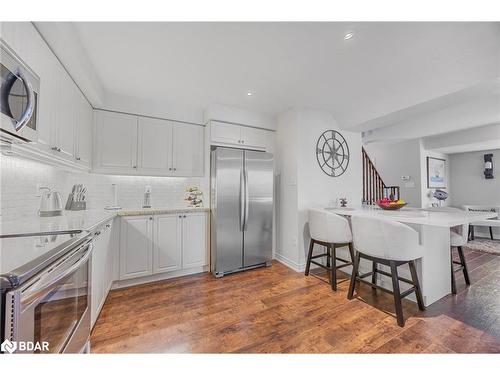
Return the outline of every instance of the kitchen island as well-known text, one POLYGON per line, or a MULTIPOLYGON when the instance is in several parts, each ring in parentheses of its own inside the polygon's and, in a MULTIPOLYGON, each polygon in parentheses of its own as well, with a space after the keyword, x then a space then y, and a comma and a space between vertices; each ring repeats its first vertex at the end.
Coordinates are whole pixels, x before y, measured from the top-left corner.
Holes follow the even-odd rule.
MULTIPOLYGON (((387 211, 374 206, 366 207, 330 207, 325 209, 333 213, 349 217, 356 215, 385 218, 394 220, 408 225, 418 231, 420 243, 424 248, 424 256, 417 261, 417 270, 425 306, 428 306, 447 295, 451 293, 451 274, 450 229, 456 227, 476 221, 489 219, 497 217, 496 213, 490 212, 446 211, 439 211, 430 209, 406 208, 396 211, 387 211)), ((381 279, 382 285, 392 290, 391 283, 381 279)), ((409 271, 403 268, 400 275, 404 277, 409 276, 409 271)))

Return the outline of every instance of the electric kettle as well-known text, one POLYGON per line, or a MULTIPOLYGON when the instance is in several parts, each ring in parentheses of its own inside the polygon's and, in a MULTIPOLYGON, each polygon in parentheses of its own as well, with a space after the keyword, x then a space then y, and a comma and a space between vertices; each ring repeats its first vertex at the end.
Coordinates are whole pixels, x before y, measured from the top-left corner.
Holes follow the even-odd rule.
POLYGON ((62 201, 60 193, 56 191, 52 191, 50 188, 46 187, 39 188, 47 191, 42 192, 39 212, 39 216, 43 217, 52 216, 58 216, 62 215, 63 211, 62 205, 62 201))

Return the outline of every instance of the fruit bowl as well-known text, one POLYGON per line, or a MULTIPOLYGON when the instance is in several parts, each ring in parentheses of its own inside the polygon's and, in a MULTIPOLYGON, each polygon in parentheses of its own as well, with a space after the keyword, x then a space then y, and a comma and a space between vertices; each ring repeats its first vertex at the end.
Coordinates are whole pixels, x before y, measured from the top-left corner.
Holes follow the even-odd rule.
POLYGON ((398 210, 407 205, 407 203, 400 203, 388 204, 378 203, 377 201, 377 205, 381 208, 385 210, 398 210))
POLYGON ((381 208, 385 210, 398 210, 405 206, 407 204, 404 200, 400 199, 396 200, 392 200, 389 198, 384 198, 377 201, 376 202, 377 205, 381 208))

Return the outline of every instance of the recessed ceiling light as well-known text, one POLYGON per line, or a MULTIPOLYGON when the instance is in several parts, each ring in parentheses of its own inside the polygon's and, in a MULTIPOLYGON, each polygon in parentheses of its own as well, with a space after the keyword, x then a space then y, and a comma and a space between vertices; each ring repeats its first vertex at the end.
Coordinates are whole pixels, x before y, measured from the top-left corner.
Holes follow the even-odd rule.
POLYGON ((344 40, 348 40, 352 38, 354 36, 354 32, 347 32, 344 36, 344 40))
POLYGON ((252 96, 252 92, 247 92, 247 96, 252 96))

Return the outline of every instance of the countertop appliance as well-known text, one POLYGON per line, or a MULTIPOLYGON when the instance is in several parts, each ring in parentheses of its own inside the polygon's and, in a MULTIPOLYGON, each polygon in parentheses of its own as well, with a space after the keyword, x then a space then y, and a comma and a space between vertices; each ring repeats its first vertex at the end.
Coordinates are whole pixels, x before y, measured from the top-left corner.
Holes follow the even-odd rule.
POLYGON ((36 74, 25 64, 21 60, 12 49, 10 49, 0 38, 0 139, 5 142, 10 143, 36 142, 38 138, 37 133, 37 103, 39 99, 40 80, 36 74))
POLYGON ((85 352, 89 350, 91 289, 90 280, 92 245, 92 239, 88 232, 77 230, 73 231, 37 233, 19 236, 0 236, 0 240, 1 342, 8 340, 13 344, 8 348, 15 353, 76 353, 85 352), (21 346, 20 343, 33 343, 35 346, 21 346))
POLYGON ((226 274, 271 264, 272 256, 273 210, 273 155, 269 153, 256 151, 217 147, 211 153, 211 271, 217 277, 221 277, 226 274))
POLYGON ((40 188, 47 191, 42 193, 39 212, 39 216, 43 217, 52 216, 59 216, 63 214, 62 199, 60 193, 56 191, 52 191, 49 187, 44 187, 40 188))

